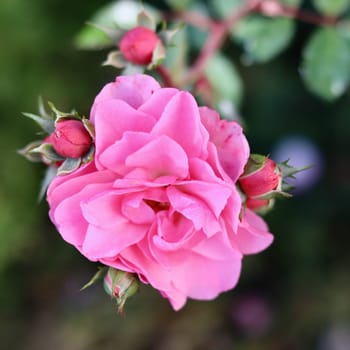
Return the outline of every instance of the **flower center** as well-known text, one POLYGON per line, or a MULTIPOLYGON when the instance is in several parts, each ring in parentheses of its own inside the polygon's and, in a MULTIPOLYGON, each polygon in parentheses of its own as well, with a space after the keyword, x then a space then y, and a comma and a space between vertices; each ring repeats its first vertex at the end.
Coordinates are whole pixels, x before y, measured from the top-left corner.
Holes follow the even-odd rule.
POLYGON ((148 206, 152 208, 155 213, 156 213, 163 210, 168 210, 170 206, 171 205, 167 202, 160 202, 153 200, 148 199, 144 199, 144 201, 148 206))

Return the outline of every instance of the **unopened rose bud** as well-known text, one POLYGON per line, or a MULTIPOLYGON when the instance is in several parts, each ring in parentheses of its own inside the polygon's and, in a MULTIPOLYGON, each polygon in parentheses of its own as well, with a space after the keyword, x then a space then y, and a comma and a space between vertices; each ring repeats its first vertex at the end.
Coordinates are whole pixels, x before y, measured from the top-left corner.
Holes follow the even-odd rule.
POLYGON ((132 29, 125 33, 119 44, 119 47, 124 57, 129 61, 136 64, 144 65, 148 65, 152 60, 153 53, 160 41, 160 40, 156 33, 150 29, 143 27, 139 26, 132 29))
POLYGON ((251 155, 245 168, 244 174, 240 177, 239 182, 241 188, 244 193, 247 197, 254 197, 258 199, 264 199, 263 196, 273 191, 277 190, 282 180, 282 175, 276 163, 272 160, 266 157, 258 155, 251 155))
POLYGON ((139 283, 137 279, 135 274, 130 273, 118 270, 113 268, 109 268, 107 273, 104 279, 104 287, 107 293, 113 297, 117 301, 118 311, 121 312, 123 311, 123 307, 125 303, 128 298, 135 294, 138 289, 139 283))
POLYGON ((67 158, 78 158, 84 155, 89 149, 92 143, 92 139, 89 133, 86 129, 81 121, 72 119, 70 120, 64 120, 57 122, 55 130, 50 136, 49 138, 55 151, 61 156, 67 158))

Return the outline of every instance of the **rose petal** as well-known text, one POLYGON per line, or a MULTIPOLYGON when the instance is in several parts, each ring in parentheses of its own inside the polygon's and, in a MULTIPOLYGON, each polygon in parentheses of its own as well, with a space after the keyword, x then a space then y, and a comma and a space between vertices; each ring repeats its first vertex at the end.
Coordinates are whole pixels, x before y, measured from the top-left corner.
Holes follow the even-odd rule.
MULTIPOLYGON (((64 240, 80 249, 81 249, 85 236, 88 225, 82 214, 81 204, 86 198, 94 195, 94 194, 106 191, 111 187, 111 183, 103 183, 99 184, 95 184, 87 185, 80 191, 67 197, 67 198, 59 201, 55 207, 55 209, 50 209, 50 217, 52 221, 56 226, 57 229, 60 233, 64 240)), ((52 197, 51 200, 55 202, 56 198, 52 197)))
MULTIPOLYGON (((134 224, 128 219, 121 215, 121 209, 120 196, 116 196, 109 193, 108 195, 98 197, 92 200, 84 202, 82 205, 83 214, 89 225, 82 248, 83 253, 91 259, 100 259, 106 257, 112 257, 116 255, 125 248, 134 244, 141 240, 145 234, 149 225, 134 224)), ((149 214, 148 210, 145 214, 149 214)), ((142 209, 147 210, 147 208, 142 209)))
POLYGON ((126 131, 135 131, 146 132, 150 131, 156 120, 150 115, 137 111, 121 100, 109 100, 97 105, 95 112, 95 125, 96 161, 98 165, 102 166, 102 163, 99 163, 100 154, 109 146, 113 145, 116 141, 120 140, 126 131))
POLYGON ((197 230, 203 229, 204 232, 209 236, 211 236, 220 231, 221 231, 221 226, 211 210, 203 201, 196 196, 184 192, 174 186, 167 187, 167 194, 173 210, 177 211, 193 222, 194 228, 197 230))
POLYGON ((141 132, 132 132, 128 131, 124 133, 122 138, 107 148, 100 154, 99 159, 100 164, 101 164, 108 169, 120 175, 125 175, 130 169, 125 165, 125 161, 128 156, 138 150, 152 140, 153 138, 150 134, 141 132))
POLYGON ((154 93, 145 103, 140 106, 139 111, 141 111, 147 114, 151 115, 158 120, 161 116, 167 104, 168 104, 172 97, 176 95, 179 91, 179 90, 172 88, 163 88, 154 92, 154 93))
POLYGON ((238 247, 243 254, 254 254, 259 252, 267 248, 273 241, 273 236, 268 230, 266 223, 256 214, 252 210, 246 209, 243 214, 242 223, 238 227, 237 235, 233 236, 233 241, 238 247))
POLYGON ((149 179, 154 179, 158 177, 171 175, 181 179, 187 177, 188 171, 188 163, 187 156, 183 149, 173 140, 166 136, 162 136, 150 142, 132 154, 128 156, 125 162, 126 166, 133 168, 143 168, 149 179))
POLYGON ((241 127, 236 122, 232 121, 220 120, 218 113, 206 107, 199 108, 202 121, 209 133, 210 141, 216 145, 221 165, 226 172, 231 178, 235 182, 242 173, 249 156, 249 146, 241 127))
POLYGON ((122 100, 135 109, 139 108, 144 103, 149 100, 153 93, 161 88, 156 80, 148 75, 133 74, 129 76, 120 76, 116 78, 115 82, 107 84, 96 97, 90 115, 90 120, 94 123, 96 115, 96 107, 102 102, 110 100, 122 100))
POLYGON ((168 136, 180 144, 185 151, 189 158, 196 156, 199 157, 206 157, 206 147, 209 135, 201 123, 197 104, 192 95, 186 92, 179 92, 173 97, 167 105, 162 115, 157 123, 154 127, 151 132, 152 135, 166 135, 168 136))
POLYGON ((184 181, 176 183, 176 188, 185 193, 190 194, 204 202, 214 215, 218 218, 226 205, 228 198, 231 196, 233 189, 228 185, 223 182, 219 183, 209 183, 201 181, 193 180, 188 181, 184 181))
POLYGON ((219 293, 232 289, 237 284, 241 269, 241 258, 237 255, 233 255, 230 259, 224 260, 216 260, 210 259, 194 253, 189 255, 182 265, 175 267, 171 270, 171 277, 175 288, 189 297, 202 300, 210 300, 216 298, 219 293))

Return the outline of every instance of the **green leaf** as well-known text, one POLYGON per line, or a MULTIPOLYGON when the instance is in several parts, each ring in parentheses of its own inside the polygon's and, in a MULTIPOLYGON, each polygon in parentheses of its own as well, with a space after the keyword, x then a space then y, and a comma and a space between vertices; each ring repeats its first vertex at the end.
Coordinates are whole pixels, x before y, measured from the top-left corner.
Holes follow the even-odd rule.
MULTIPOLYGON (((188 36, 189 44, 190 47, 193 47, 199 50, 200 48, 201 50, 208 38, 208 31, 201 28, 199 28, 190 24, 187 24, 185 28, 187 32, 188 36)), ((188 10, 189 11, 195 13, 199 15, 208 16, 210 16, 210 14, 207 7, 202 3, 195 2, 188 10)))
POLYGON ((192 4, 195 0, 166 0, 166 3, 174 9, 177 10, 187 10, 192 4))
POLYGON ((295 29, 294 21, 284 18, 269 18, 251 15, 241 20, 233 30, 232 34, 235 40, 242 44, 246 55, 244 58, 247 63, 251 63, 256 62, 260 63, 265 62, 273 58, 286 48, 292 39, 295 29))
POLYGON ((350 75, 350 45, 348 41, 338 33, 336 29, 332 28, 321 28, 314 32, 304 48, 302 66, 302 76, 308 88, 317 95, 325 99, 330 101, 334 100, 344 93, 349 83, 350 75))
POLYGON ((110 31, 107 29, 116 29, 121 28, 125 30, 131 29, 137 25, 137 20, 139 13, 144 9, 157 23, 160 18, 159 12, 153 7, 147 4, 143 5, 138 1, 126 0, 115 1, 101 8, 87 21, 93 25, 83 27, 76 35, 74 39, 74 42, 77 47, 83 49, 99 49, 113 44, 116 38, 112 34, 112 39, 104 33, 110 31))
POLYGON ((348 19, 344 19, 346 20, 339 21, 336 26, 336 29, 339 35, 350 42, 350 20, 348 19))
POLYGON ((298 7, 300 5, 301 1, 302 0, 280 0, 281 3, 288 6, 293 6, 298 7))
POLYGON ((233 11, 239 8, 243 5, 244 1, 245 0, 211 0, 210 2, 210 6, 212 7, 214 11, 219 17, 224 18, 233 11))
POLYGON ((317 10, 326 15, 334 16, 338 16, 344 12, 349 8, 350 4, 350 0, 313 0, 313 3, 317 10))
POLYGON ((206 67, 205 71, 207 78, 214 90, 215 94, 215 98, 219 103, 224 100, 228 100, 233 101, 234 105, 239 105, 242 97, 242 91, 243 89, 241 79, 236 69, 231 60, 230 60, 221 54, 217 53, 211 58, 206 67))
POLYGON ((99 29, 91 25, 87 25, 75 36, 74 41, 74 45, 79 49, 91 50, 96 49, 101 49, 109 46, 113 43, 106 33, 99 29))
MULTIPOLYGON (((188 55, 188 39, 187 30, 182 29, 177 32, 177 34, 173 37, 171 45, 167 47, 166 52, 165 60, 164 64, 168 67, 173 78, 181 77, 186 68, 188 55)), ((174 28, 170 28, 171 31, 174 28)), ((175 30, 178 26, 177 24, 175 30)))

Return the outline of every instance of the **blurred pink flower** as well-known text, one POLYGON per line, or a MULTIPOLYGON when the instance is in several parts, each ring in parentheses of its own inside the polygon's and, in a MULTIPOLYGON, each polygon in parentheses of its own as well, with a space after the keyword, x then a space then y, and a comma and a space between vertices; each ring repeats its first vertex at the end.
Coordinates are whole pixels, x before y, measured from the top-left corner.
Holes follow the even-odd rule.
POLYGON ((64 239, 73 245, 87 258, 124 271, 136 273, 142 282, 150 284, 169 300, 175 310, 179 310, 185 303, 187 298, 206 300, 215 298, 218 294, 235 286, 240 274, 242 255, 261 251, 271 244, 273 238, 263 220, 248 209, 243 211, 241 200, 236 183, 243 170, 249 156, 249 147, 241 128, 237 123, 220 120, 216 112, 205 107, 198 107, 194 98, 190 93, 171 88, 161 88, 153 78, 143 75, 119 76, 115 82, 106 85, 98 95, 92 107, 90 120, 95 126, 95 141, 96 151, 94 160, 68 175, 56 177, 49 187, 48 198, 51 219, 64 239))
POLYGON ((160 42, 160 40, 155 32, 148 28, 139 26, 132 29, 125 33, 121 40, 119 44, 120 49, 124 57, 129 61, 136 64, 146 65, 152 62, 153 53, 160 42))

